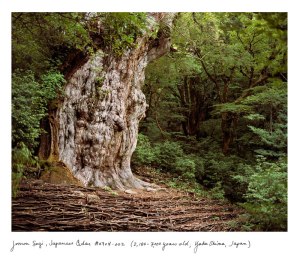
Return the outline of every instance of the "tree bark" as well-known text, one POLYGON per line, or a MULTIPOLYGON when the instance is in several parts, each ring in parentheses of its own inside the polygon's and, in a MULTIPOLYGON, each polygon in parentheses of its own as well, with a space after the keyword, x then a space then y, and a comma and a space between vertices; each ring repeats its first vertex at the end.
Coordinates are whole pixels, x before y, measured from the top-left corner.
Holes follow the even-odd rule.
POLYGON ((230 146, 232 142, 232 120, 228 112, 224 112, 226 113, 222 113, 222 117, 221 126, 223 136, 222 145, 222 151, 224 155, 228 155, 230 146))
POLYGON ((206 119, 207 115, 208 104, 207 104, 204 91, 199 90, 199 87, 202 83, 200 77, 191 77, 185 76, 183 83, 178 86, 181 107, 185 109, 183 113, 185 120, 181 123, 183 132, 186 136, 195 136, 198 138, 201 136, 200 127, 203 121, 206 119))
MULTIPOLYGON (((144 117, 147 105, 145 97, 141 90, 145 75, 145 69, 148 63, 168 52, 170 45, 169 35, 160 34, 159 39, 152 39, 146 32, 144 36, 136 39, 136 47, 126 51, 121 57, 117 57, 100 49, 86 62, 78 68, 70 77, 64 89, 64 100, 49 121, 52 135, 50 144, 51 157, 63 162, 85 186, 108 187, 124 190, 130 188, 136 188, 140 189, 151 186, 132 175, 130 164, 132 154, 136 147, 139 121, 144 117)), ((158 24, 162 16, 164 16, 164 22, 171 26, 174 14, 170 13, 163 14, 151 13, 149 17, 149 27, 153 27, 158 24)))

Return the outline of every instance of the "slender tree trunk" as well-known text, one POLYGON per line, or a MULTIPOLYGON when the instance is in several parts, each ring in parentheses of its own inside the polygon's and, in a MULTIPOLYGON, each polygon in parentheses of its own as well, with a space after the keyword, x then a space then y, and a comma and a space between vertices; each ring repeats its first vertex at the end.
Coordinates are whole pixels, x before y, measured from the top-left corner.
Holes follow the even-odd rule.
MULTIPOLYGON (((132 173, 130 165, 131 157, 137 143, 138 127, 139 121, 145 116, 146 104, 145 97, 141 90, 145 75, 145 69, 148 63, 166 53, 170 46, 170 40, 168 35, 161 34, 160 38, 153 40, 146 34, 142 37, 137 39, 135 48, 127 51, 120 57, 116 57, 110 53, 105 53, 100 50, 72 74, 65 87, 64 94, 64 100, 49 122, 51 129, 51 156, 64 163, 85 186, 91 185, 99 187, 107 186, 119 189, 137 188, 141 189, 151 185, 136 178, 132 173)), ((165 24, 171 25, 174 14, 169 13, 160 15, 153 13, 148 16, 152 21, 148 26, 155 26, 161 16, 165 15, 165 24)))
POLYGON ((232 126, 232 118, 230 114, 231 113, 225 112, 227 113, 222 113, 222 117, 221 126, 223 136, 222 145, 222 151, 224 155, 228 155, 229 153, 229 149, 233 139, 232 126))

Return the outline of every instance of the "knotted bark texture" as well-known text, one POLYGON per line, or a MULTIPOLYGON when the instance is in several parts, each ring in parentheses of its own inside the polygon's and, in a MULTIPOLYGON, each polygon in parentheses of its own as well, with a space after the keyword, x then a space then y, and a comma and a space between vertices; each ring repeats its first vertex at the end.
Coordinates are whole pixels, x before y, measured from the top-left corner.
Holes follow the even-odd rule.
MULTIPOLYGON (((136 178, 132 173, 130 165, 131 157, 137 143, 138 127, 139 122, 144 116, 147 107, 145 97, 141 90, 145 75, 145 68, 150 61, 163 55, 169 50, 170 44, 169 36, 161 33, 159 39, 152 39, 146 32, 144 36, 136 39, 136 47, 126 51, 121 57, 117 57, 100 49, 84 64, 75 71, 66 84, 64 94, 64 99, 60 107, 50 115, 56 119, 50 119, 51 137, 51 156, 64 163, 79 180, 86 186, 93 186, 100 187, 107 186, 122 190, 130 188, 142 189, 151 185, 136 178)), ((165 16, 164 25, 172 23, 173 14, 149 14, 149 27, 154 27, 162 16, 165 16)))

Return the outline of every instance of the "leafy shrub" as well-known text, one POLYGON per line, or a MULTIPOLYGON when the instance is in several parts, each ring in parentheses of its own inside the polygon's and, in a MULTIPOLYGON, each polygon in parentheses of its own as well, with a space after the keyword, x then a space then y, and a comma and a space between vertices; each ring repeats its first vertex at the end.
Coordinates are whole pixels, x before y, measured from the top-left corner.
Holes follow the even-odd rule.
POLYGON ((60 95, 61 88, 65 81, 63 75, 55 71, 51 71, 41 76, 41 80, 37 81, 32 71, 28 71, 24 72, 17 69, 12 76, 12 144, 13 148, 12 153, 12 186, 13 196, 16 196, 20 180, 24 174, 29 168, 36 167, 36 161, 32 155, 33 150, 38 146, 38 138, 42 132, 40 125, 41 119, 46 116, 48 103, 56 98, 59 93, 60 95))
POLYGON ((29 71, 24 72, 20 71, 16 71, 12 76, 12 137, 13 147, 17 146, 18 143, 22 142, 30 149, 34 148, 38 145, 37 139, 41 133, 40 124, 40 120, 46 115, 48 102, 54 99, 65 81, 63 75, 57 72, 49 72, 43 75, 40 83, 35 78, 33 72, 29 71))
POLYGON ((156 160, 159 165, 158 166, 164 170, 174 172, 183 176, 190 178, 194 178, 195 176, 196 165, 193 158, 190 157, 185 154, 179 142, 167 141, 166 142, 158 144, 155 148, 155 153, 157 158, 156 160))
POLYGON ((35 79, 33 73, 29 71, 23 74, 19 71, 14 73, 12 77, 12 136, 13 146, 16 146, 19 142, 23 142, 32 148, 37 145, 36 139, 40 133, 40 120, 45 116, 46 110, 46 106, 44 98, 43 91, 39 83, 35 79))
POLYGON ((222 183, 221 182, 217 182, 215 186, 209 191, 210 196, 214 199, 224 199, 225 197, 225 192, 222 186, 222 183))
POLYGON ((12 196, 15 198, 17 195, 19 190, 19 186, 23 176, 21 173, 12 173, 12 196))
POLYGON ((180 157, 182 158, 178 158, 175 163, 175 171, 184 176, 190 178, 194 178, 195 176, 195 172, 196 166, 195 162, 191 159, 186 157, 180 157))
POLYGON ((250 173, 248 190, 245 196, 247 200, 243 205, 250 215, 250 221, 254 223, 259 229, 270 230, 287 230, 287 164, 285 160, 280 160, 276 162, 267 162, 264 157, 260 156, 256 165, 249 169, 250 173))
POLYGON ((141 166, 142 165, 149 165, 155 160, 155 156, 154 149, 152 148, 148 137, 142 134, 139 134, 138 137, 138 141, 136 149, 133 154, 132 161, 133 164, 141 166))
POLYGON ((186 177, 193 178, 195 173, 196 165, 193 159, 185 155, 179 143, 167 141, 162 143, 156 143, 152 148, 148 137, 139 133, 137 146, 132 158, 132 163, 135 165, 153 165, 163 170, 177 173, 186 177))
POLYGON ((26 168, 34 166, 36 166, 37 163, 30 150, 26 147, 24 143, 21 142, 12 151, 12 193, 13 197, 16 197, 19 188, 19 184, 25 172, 26 168))
POLYGON ((195 160, 196 164, 196 169, 195 176, 198 182, 203 185, 206 186, 211 186, 206 184, 211 183, 211 177, 206 171, 206 165, 207 165, 204 159, 199 157, 195 160))
POLYGON ((220 190, 222 189, 225 197, 232 201, 244 202, 244 196, 247 190, 248 182, 245 180, 242 181, 241 179, 245 174, 246 161, 239 157, 235 156, 225 156, 220 152, 208 152, 207 154, 201 157, 195 157, 196 171, 195 176, 198 182, 207 188, 212 189, 216 188, 218 185, 220 190), (240 179, 235 177, 239 175, 240 179))
POLYGON ((60 73, 55 71, 50 71, 45 74, 43 74, 41 78, 42 82, 42 87, 44 96, 47 102, 52 100, 58 97, 58 95, 61 95, 62 89, 62 87, 65 82, 64 76, 60 73))
POLYGON ((222 176, 227 172, 231 170, 232 164, 231 160, 229 160, 229 157, 225 157, 222 153, 214 152, 208 152, 208 153, 196 161, 197 168, 196 169, 196 177, 199 182, 203 185, 209 188, 213 188, 218 182, 222 180, 222 176))
POLYGON ((248 187, 249 179, 249 173, 247 172, 247 168, 252 166, 248 164, 241 160, 241 162, 236 162, 235 165, 235 169, 228 172, 227 172, 223 178, 222 185, 224 189, 226 199, 227 198, 233 202, 245 202, 245 195, 247 191, 248 187))
POLYGON ((170 171, 173 171, 175 167, 176 163, 176 161, 180 158, 184 157, 184 154, 182 149, 179 143, 175 142, 167 141, 166 142, 160 143, 156 145, 155 149, 155 153, 157 158, 157 162, 162 169, 170 171))
POLYGON ((20 142, 17 147, 15 147, 12 151, 12 162, 13 160, 12 168, 12 172, 19 173, 23 173, 25 167, 28 167, 35 164, 36 162, 32 155, 31 151, 29 150, 23 142, 20 142))

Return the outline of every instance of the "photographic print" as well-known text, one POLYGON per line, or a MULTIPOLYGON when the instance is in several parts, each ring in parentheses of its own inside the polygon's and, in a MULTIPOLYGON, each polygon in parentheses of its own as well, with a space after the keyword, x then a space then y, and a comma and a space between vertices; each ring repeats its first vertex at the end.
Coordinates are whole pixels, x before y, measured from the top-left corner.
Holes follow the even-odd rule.
POLYGON ((0 106, 2 111, 1 144, 1 158, 3 162, 1 188, 1 255, 6 259, 72 258, 151 259, 281 259, 290 254, 296 255, 298 230, 297 219, 297 152, 299 128, 297 124, 297 73, 298 53, 297 12, 291 1, 281 2, 224 0, 154 1, 66 1, 0 0, 3 7, 0 12, 1 36, 1 62, 2 90, 0 106))
POLYGON ((169 12, 49 13, 16 13, 12 14, 12 231, 287 231, 287 13, 281 12, 264 13, 260 12, 223 13, 203 12, 169 12))

